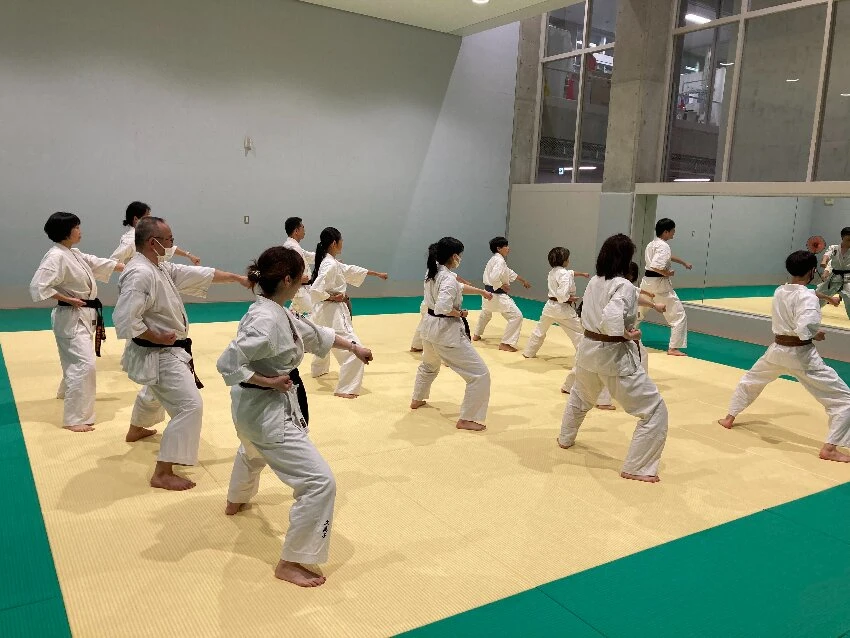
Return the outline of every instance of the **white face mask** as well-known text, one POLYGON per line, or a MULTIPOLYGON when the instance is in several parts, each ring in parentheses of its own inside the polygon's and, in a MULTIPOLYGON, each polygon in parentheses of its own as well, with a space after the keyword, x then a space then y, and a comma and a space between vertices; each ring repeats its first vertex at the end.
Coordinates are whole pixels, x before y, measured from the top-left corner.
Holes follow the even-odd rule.
POLYGON ((459 267, 462 261, 462 255, 457 255, 454 266, 455 269, 459 267))
POLYGON ((163 249, 164 253, 161 255, 157 254, 157 260, 158 264, 168 261, 168 251, 158 240, 154 238, 154 241, 163 249))

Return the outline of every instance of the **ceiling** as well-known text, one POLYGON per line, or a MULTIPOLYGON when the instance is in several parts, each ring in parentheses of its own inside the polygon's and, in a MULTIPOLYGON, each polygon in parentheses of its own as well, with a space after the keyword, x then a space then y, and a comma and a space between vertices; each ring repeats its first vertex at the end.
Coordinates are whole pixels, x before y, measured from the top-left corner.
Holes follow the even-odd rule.
POLYGON ((474 4, 471 0, 300 0, 305 2, 418 27, 462 36, 468 35, 534 16, 584 0, 491 0, 485 5, 474 4))

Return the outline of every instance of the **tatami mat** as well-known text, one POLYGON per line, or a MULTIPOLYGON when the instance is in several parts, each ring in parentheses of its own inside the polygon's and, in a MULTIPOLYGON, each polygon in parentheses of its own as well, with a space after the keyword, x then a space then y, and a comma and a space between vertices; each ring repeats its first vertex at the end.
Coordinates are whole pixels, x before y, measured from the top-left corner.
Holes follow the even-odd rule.
MULTIPOLYGON (((763 297, 754 296, 753 297, 706 299, 703 303, 708 306, 741 312, 771 316, 772 296, 763 297)), ((843 303, 838 308, 828 304, 822 308, 823 324, 832 327, 850 329, 850 322, 843 303)))

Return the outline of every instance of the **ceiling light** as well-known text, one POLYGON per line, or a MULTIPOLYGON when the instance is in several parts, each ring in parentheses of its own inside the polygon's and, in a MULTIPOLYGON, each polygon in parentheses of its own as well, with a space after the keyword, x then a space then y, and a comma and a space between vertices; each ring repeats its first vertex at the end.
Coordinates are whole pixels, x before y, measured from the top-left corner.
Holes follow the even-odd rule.
POLYGON ((472 0, 473 3, 481 5, 487 4, 490 1, 488 0, 472 0))
POLYGON ((850 97, 850 93, 841 93, 840 96, 843 97, 850 97))
POLYGON ((677 178, 672 181, 677 182, 710 182, 712 178, 677 178))
POLYGON ((786 82, 790 83, 794 83, 799 81, 799 78, 794 78, 792 79, 786 79, 786 82))
POLYGON ((689 66, 685 66, 685 70, 693 72, 698 72, 698 69, 694 67, 689 66))
POLYGON ((689 13, 685 15, 685 20, 697 24, 703 24, 707 23, 711 21, 710 19, 699 15, 689 13))
POLYGON ((720 62, 719 65, 725 67, 733 66, 734 64, 734 62, 720 62))

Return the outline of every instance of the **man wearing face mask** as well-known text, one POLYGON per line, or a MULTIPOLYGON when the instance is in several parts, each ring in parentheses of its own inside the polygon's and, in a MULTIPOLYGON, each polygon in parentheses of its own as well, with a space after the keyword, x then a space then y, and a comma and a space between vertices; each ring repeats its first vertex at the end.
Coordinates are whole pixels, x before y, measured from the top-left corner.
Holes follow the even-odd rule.
POLYGON ((175 243, 170 227, 161 217, 146 216, 137 222, 135 234, 136 253, 127 264, 119 282, 119 296, 112 316, 118 338, 127 340, 121 366, 132 380, 144 386, 137 395, 126 442, 134 442, 157 433, 149 427, 163 420, 165 410, 171 418, 163 433, 156 467, 150 482, 152 487, 174 490, 186 490, 195 486, 194 482, 173 473, 173 465, 195 465, 197 461, 202 421, 203 403, 198 389, 202 386, 194 373, 186 312, 180 294, 205 297, 211 283, 238 283, 250 289, 247 277, 207 267, 182 265, 167 261, 168 249, 175 243))
POLYGON ((773 299, 772 322, 774 342, 740 381, 733 395, 727 416, 717 422, 730 430, 737 416, 754 401, 768 384, 784 374, 793 376, 826 410, 829 422, 828 435, 819 453, 820 459, 849 463, 850 456, 838 450, 838 446, 850 447, 850 389, 832 368, 826 365, 814 346, 812 341, 824 341, 825 333, 820 329, 821 313, 818 297, 808 286, 812 281, 817 264, 816 256, 808 251, 796 251, 786 258, 786 267, 792 281, 776 289, 773 299))

